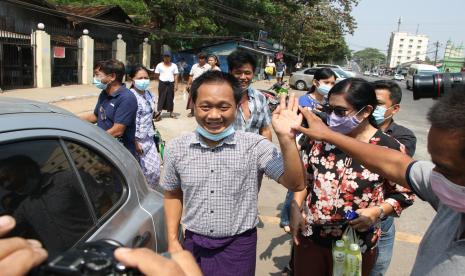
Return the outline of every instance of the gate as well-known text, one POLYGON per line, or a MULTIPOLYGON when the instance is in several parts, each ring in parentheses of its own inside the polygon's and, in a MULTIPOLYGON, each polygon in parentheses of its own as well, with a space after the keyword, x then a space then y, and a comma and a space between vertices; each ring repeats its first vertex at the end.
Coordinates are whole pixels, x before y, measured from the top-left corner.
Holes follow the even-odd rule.
POLYGON ((2 30, 0 30, 0 88, 5 89, 30 88, 34 86, 34 62, 33 49, 31 45, 31 36, 2 30))
POLYGON ((74 84, 78 84, 78 39, 81 34, 76 30, 53 26, 47 26, 51 37, 51 59, 52 81, 52 86, 56 86, 74 84))
POLYGON ((94 65, 98 62, 105 60, 108 60, 112 58, 112 50, 113 52, 112 45, 112 40, 110 39, 101 39, 95 38, 94 49, 94 65))

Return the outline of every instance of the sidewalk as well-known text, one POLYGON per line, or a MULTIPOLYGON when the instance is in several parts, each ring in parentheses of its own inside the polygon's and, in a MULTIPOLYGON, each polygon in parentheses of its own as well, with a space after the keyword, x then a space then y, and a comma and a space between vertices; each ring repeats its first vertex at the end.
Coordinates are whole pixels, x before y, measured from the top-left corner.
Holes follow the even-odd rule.
MULTIPOLYGON (((52 103, 92 97, 97 97, 101 91, 92 85, 69 85, 67 86, 63 86, 48 88, 35 88, 23 89, 7 90, 0 94, 0 100, 2 96, 33 100, 41 102, 52 103)), ((268 89, 275 83, 274 79, 270 82, 264 80, 254 82, 252 86, 259 89, 268 89)), ((177 92, 176 93, 176 98, 182 97, 185 89, 185 84, 180 84, 177 92)), ((157 94, 158 81, 151 81, 151 91, 157 94)), ((129 88, 129 83, 126 84, 129 88)))

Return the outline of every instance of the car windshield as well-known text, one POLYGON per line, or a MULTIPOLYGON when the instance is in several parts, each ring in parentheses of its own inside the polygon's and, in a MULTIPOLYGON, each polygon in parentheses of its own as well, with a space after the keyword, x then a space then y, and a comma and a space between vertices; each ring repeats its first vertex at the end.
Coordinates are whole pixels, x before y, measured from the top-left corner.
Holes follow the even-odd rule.
POLYGON ((333 68, 330 69, 333 70, 339 77, 346 78, 350 78, 350 77, 347 73, 342 70, 333 68))

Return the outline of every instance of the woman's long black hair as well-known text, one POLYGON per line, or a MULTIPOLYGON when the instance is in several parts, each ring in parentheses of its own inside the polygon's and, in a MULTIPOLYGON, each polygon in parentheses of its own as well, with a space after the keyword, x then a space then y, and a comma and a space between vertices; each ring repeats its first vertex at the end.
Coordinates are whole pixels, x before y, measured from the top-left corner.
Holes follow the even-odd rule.
MULTIPOLYGON (((147 68, 142 65, 138 64, 134 66, 129 73, 129 77, 131 78, 131 81, 140 70, 145 70, 149 76, 149 72, 147 68)), ((134 88, 134 84, 132 81, 130 88, 134 88)))
MULTIPOLYGON (((336 80, 337 78, 337 77, 335 73, 329 68, 321 68, 317 70, 316 69, 313 80, 314 79, 318 81, 319 81, 323 79, 327 79, 333 76, 336 80)), ((312 85, 308 93, 312 93, 315 92, 316 88, 316 86, 314 85, 312 85)))
POLYGON ((360 78, 347 78, 337 83, 329 92, 328 99, 333 95, 338 95, 345 94, 345 98, 348 103, 353 106, 356 111, 360 111, 360 110, 368 105, 372 106, 373 110, 369 117, 368 117, 370 124, 376 128, 378 127, 374 118, 372 115, 378 104, 375 90, 372 84, 365 80, 360 78))

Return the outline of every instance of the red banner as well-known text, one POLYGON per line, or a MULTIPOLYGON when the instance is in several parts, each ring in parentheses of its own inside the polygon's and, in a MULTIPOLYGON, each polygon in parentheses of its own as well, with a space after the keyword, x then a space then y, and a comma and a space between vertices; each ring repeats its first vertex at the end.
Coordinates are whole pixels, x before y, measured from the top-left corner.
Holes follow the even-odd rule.
POLYGON ((53 51, 54 58, 60 58, 64 59, 65 57, 65 47, 55 47, 54 46, 53 51))

